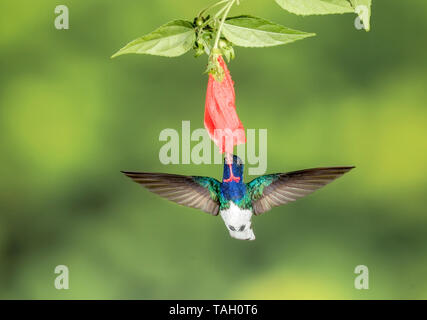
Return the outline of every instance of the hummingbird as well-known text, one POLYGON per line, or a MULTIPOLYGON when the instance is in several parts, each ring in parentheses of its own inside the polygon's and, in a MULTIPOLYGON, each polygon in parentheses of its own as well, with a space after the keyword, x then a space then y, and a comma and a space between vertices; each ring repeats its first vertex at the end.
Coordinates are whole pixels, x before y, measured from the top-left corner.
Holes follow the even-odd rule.
POLYGON ((308 195, 336 179, 351 170, 354 166, 315 168, 283 173, 268 174, 260 176, 247 183, 243 183, 244 164, 238 156, 229 154, 224 159, 223 179, 221 183, 213 177, 179 175, 166 173, 132 172, 121 171, 127 176, 137 183, 145 187, 150 191, 181 205, 201 210, 214 216, 221 216, 231 237, 240 240, 256 240, 252 224, 252 217, 260 215, 267 212, 273 208, 289 203, 308 195))

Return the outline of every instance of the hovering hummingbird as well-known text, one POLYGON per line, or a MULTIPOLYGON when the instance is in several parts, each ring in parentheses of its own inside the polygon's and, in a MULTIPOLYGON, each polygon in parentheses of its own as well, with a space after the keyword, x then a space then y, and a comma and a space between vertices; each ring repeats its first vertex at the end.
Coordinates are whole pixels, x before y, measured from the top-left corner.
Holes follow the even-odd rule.
POLYGON ((264 175, 254 179, 248 183, 243 183, 243 173, 244 165, 239 157, 235 155, 225 156, 224 163, 223 178, 222 182, 210 177, 177 175, 173 174, 140 172, 121 172, 149 190, 169 200, 188 207, 196 208, 215 216, 220 214, 228 230, 231 237, 241 240, 255 240, 251 219, 253 215, 260 215, 275 207, 289 203, 310 194, 351 170, 355 166, 343 167, 332 167, 308 169, 286 173, 280 173, 264 175))

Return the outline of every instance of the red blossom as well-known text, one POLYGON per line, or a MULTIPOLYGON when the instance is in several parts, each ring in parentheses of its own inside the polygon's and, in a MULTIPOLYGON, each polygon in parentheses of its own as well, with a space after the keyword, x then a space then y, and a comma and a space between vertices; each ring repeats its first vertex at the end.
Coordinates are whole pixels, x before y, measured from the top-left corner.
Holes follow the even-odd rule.
POLYGON ((246 143, 246 138, 244 128, 236 112, 234 84, 229 71, 222 57, 221 55, 218 58, 219 67, 225 72, 222 81, 218 81, 213 74, 209 74, 209 79, 206 98, 204 123, 205 127, 208 132, 210 137, 219 148, 221 153, 233 153, 234 146, 246 143))

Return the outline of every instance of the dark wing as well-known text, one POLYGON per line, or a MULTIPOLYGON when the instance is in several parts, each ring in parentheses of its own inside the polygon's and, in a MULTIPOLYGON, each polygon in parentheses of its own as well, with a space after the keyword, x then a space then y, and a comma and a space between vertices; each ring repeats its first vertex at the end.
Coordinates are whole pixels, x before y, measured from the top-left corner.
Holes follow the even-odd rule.
POLYGON ((169 200, 185 206, 202 210, 213 215, 217 215, 219 210, 219 202, 220 182, 215 179, 207 177, 188 176, 160 173, 132 172, 122 172, 124 174, 145 187, 149 190, 169 200))
POLYGON ((288 173, 281 173, 261 176, 253 180, 247 184, 248 190, 251 197, 255 215, 259 215, 268 211, 274 207, 286 204, 303 197, 313 192, 331 182, 355 167, 330 167, 328 168, 318 168, 302 170, 288 173))

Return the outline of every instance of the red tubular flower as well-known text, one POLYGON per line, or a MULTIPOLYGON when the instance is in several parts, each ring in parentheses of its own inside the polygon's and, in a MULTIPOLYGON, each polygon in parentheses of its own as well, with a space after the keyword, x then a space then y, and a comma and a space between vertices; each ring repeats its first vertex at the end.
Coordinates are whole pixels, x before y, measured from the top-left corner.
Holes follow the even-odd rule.
POLYGON ((222 81, 218 81, 212 73, 209 74, 209 79, 206 98, 204 123, 205 127, 208 132, 210 137, 219 148, 221 153, 225 152, 232 154, 235 145, 246 143, 246 138, 244 128, 236 112, 234 84, 229 71, 221 55, 218 55, 218 61, 220 70, 224 75, 222 81))

